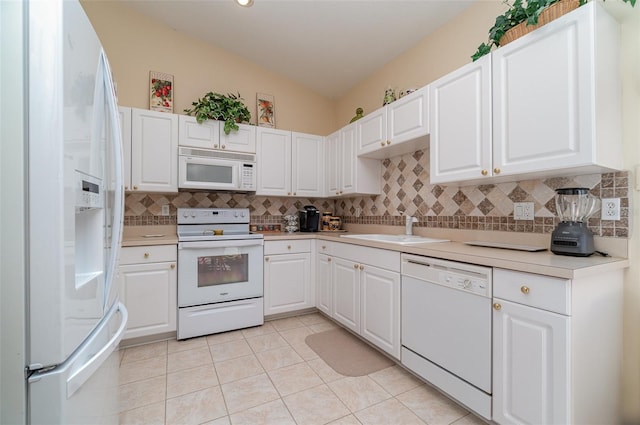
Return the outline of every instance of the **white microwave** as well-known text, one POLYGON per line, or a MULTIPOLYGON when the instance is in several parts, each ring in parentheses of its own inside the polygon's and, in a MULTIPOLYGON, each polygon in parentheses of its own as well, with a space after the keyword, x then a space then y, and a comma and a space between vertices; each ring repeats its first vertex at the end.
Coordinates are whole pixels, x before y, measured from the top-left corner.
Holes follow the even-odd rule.
POLYGON ((251 154, 224 152, 214 150, 179 147, 178 189, 221 190, 238 191, 247 192, 256 190, 256 160, 255 155, 251 154))

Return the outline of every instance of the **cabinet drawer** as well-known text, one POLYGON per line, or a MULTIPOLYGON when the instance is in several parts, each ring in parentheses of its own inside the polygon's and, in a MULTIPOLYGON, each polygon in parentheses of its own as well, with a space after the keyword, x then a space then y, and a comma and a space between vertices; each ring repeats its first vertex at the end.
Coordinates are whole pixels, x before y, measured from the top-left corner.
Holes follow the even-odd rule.
POLYGON ((569 280, 555 278, 539 275, 513 271, 494 268, 493 285, 493 296, 518 303, 542 309, 566 315, 571 315, 571 288, 569 280))
POLYGON ((311 240, 306 239, 304 240, 287 240, 269 241, 265 241, 264 248, 264 255, 272 255, 279 254, 296 253, 311 252, 311 240))
POLYGON ((324 240, 317 240, 316 243, 316 248, 318 253, 321 254, 331 255, 333 250, 332 249, 333 244, 331 242, 324 240))
POLYGON ((155 246, 148 246, 126 247, 122 248, 120 256, 120 265, 164 262, 177 260, 177 245, 157 245, 155 246))
POLYGON ((343 258, 358 263, 373 265, 380 268, 397 272, 400 272, 400 252, 395 251, 343 243, 334 243, 331 248, 333 256, 343 258))

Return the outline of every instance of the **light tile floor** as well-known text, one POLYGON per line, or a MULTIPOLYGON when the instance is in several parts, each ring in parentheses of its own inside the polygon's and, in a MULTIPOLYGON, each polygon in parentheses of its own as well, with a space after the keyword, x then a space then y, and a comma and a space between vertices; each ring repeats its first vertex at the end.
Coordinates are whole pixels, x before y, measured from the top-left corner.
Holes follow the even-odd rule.
POLYGON ((438 424, 475 425, 484 424, 481 420, 398 366, 393 366, 363 377, 346 377, 334 371, 303 342, 307 335, 337 326, 318 313, 266 322, 263 326, 181 341, 170 340, 121 349, 120 382, 120 424, 206 424, 211 425, 272 424, 276 425, 353 424, 438 424))

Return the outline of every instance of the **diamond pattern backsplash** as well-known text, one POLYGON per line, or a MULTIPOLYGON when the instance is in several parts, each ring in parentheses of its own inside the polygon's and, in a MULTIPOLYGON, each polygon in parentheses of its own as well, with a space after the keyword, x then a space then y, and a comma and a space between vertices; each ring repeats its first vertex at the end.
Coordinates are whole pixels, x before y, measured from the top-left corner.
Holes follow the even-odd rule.
POLYGON ((383 160, 382 195, 335 199, 318 199, 269 197, 223 192, 181 192, 176 194, 130 193, 126 195, 125 225, 142 225, 175 224, 177 208, 188 207, 249 208, 252 223, 283 223, 283 215, 294 214, 304 205, 314 205, 321 211, 331 211, 340 216, 345 223, 376 224, 401 226, 405 223, 401 213, 416 216, 418 220, 417 226, 460 229, 550 233, 558 222, 555 213, 555 189, 563 187, 587 187, 594 196, 604 198, 621 198, 621 221, 601 221, 598 212, 589 221, 589 226, 595 235, 627 238, 630 234, 629 211, 629 183, 628 172, 609 173, 462 187, 429 184, 429 160, 428 151, 417 151, 410 154, 383 160), (534 202, 535 221, 522 221, 513 219, 513 202, 534 202), (161 206, 170 204, 170 216, 161 216, 161 206))

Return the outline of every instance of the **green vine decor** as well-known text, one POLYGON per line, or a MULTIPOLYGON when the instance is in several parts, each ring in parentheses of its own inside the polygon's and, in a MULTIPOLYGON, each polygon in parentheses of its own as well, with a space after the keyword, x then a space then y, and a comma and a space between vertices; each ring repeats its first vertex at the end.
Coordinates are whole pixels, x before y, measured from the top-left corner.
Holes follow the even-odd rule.
POLYGON ((224 121, 224 132, 228 135, 233 130, 239 130, 237 123, 247 122, 251 119, 251 115, 244 103, 240 93, 223 95, 215 92, 209 92, 192 104, 193 108, 183 110, 189 115, 194 114, 198 123, 201 123, 208 119, 211 119, 224 121))
MULTIPOLYGON (((540 14, 547 8, 560 0, 514 0, 512 4, 505 0, 504 3, 509 7, 504 13, 496 17, 495 24, 490 28, 488 41, 480 45, 477 50, 470 58, 474 61, 487 54, 494 48, 500 47, 500 40, 507 31, 519 24, 526 21, 528 25, 537 25, 540 14)), ((634 6, 637 0, 622 0, 634 6)), ((580 6, 586 4, 587 0, 580 0, 580 6)))

